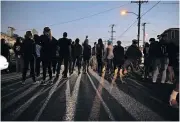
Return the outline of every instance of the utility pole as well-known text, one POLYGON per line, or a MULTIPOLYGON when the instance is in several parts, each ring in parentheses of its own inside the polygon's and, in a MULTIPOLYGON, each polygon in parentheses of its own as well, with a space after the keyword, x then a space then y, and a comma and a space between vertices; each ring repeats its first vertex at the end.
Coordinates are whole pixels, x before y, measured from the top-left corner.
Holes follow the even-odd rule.
POLYGON ((110 25, 111 27, 111 39, 113 45, 114 35, 113 34, 115 33, 114 28, 115 24, 110 25))
POLYGON ((143 47, 144 49, 145 41, 145 35, 146 37, 145 32, 145 25, 148 23, 144 23, 142 24, 143 28, 143 47))
POLYGON ((138 33, 137 37, 138 43, 138 48, 139 46, 140 34, 140 30, 141 16, 141 4, 146 3, 149 1, 145 1, 139 0, 137 1, 131 1, 131 3, 138 3, 139 8, 138 9, 138 33))

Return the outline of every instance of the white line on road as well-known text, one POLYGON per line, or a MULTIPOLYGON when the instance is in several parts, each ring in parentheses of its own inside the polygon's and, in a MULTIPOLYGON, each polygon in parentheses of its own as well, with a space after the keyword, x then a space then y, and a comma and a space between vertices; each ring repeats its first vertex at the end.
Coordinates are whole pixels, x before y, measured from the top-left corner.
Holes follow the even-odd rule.
MULTIPOLYGON (((57 81, 53 86, 51 90, 50 89, 49 94, 46 99, 43 105, 40 110, 36 116, 34 121, 38 121, 44 110, 48 103, 54 92, 64 85, 64 83, 68 80, 66 80, 59 85, 59 82, 63 80, 61 79, 62 75, 61 72, 59 78, 57 81)), ((68 77, 70 78, 73 74, 68 77)))
MULTIPOLYGON (((93 82, 90 76, 89 75, 88 73, 87 75, 93 87, 96 92, 96 94, 97 94, 99 98, 102 103, 103 107, 104 107, 106 112, 111 120, 114 121, 115 120, 112 113, 104 101, 100 94, 96 88, 96 87, 93 82)), ((100 79, 99 78, 99 80, 100 80, 100 79)))
POLYGON ((46 99, 43 105, 38 113, 35 118, 35 121, 38 121, 39 119, 39 118, 47 105, 49 101, 56 89, 58 85, 61 80, 62 75, 61 74, 58 80, 53 86, 51 90, 50 89, 49 94, 46 99))
POLYGON ((69 80, 67 81, 66 96, 66 113, 64 117, 62 117, 66 120, 64 121, 72 121, 74 120, 74 116, 76 111, 75 112, 76 108, 77 100, 79 91, 80 83, 82 74, 80 74, 77 79, 75 84, 74 89, 72 93, 72 97, 70 94, 70 91, 69 80))
MULTIPOLYGON (((148 108, 144 105, 137 101, 133 98, 131 97, 127 94, 120 90, 116 87, 113 88, 111 92, 111 94, 110 91, 110 84, 106 79, 103 86, 116 100, 117 100, 119 104, 121 104, 127 111, 128 112, 137 120, 142 121, 140 120, 145 121, 157 121, 162 120, 160 121, 164 120, 163 118, 156 113, 152 111, 152 110, 148 108)), ((99 81, 100 77, 96 73, 91 70, 90 69, 90 73, 99 81)))
POLYGON ((12 99, 11 101, 7 102, 7 104, 3 105, 2 106, 2 110, 3 110, 15 103, 19 100, 25 96, 30 93, 39 86, 39 84, 35 84, 37 85, 34 85, 28 89, 24 92, 12 99))
POLYGON ((28 84, 24 86, 20 88, 19 88, 16 90, 12 92, 1 97, 1 99, 5 99, 4 98, 9 96, 15 93, 24 89, 25 89, 31 85, 32 84, 28 84))

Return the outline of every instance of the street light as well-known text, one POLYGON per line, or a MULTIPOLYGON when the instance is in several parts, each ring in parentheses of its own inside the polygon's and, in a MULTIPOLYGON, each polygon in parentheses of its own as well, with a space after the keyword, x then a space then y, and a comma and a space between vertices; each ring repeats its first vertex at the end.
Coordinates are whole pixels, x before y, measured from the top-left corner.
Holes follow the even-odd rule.
POLYGON ((126 15, 127 13, 131 13, 137 16, 138 18, 138 14, 134 13, 135 12, 131 12, 124 10, 122 12, 121 10, 121 15, 126 15))
POLYGON ((121 10, 121 15, 126 15, 127 13, 131 13, 137 16, 138 24, 138 33, 137 37, 138 43, 138 48, 139 46, 140 31, 140 14, 137 14, 133 12, 128 12, 130 11, 123 10, 122 12, 121 10))

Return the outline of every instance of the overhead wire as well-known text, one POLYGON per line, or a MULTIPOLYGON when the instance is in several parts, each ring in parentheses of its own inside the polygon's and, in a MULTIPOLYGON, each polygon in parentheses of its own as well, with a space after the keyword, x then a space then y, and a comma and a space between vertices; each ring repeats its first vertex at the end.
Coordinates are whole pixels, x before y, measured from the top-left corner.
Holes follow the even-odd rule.
MULTIPOLYGON (((64 24, 77 21, 88 18, 99 15, 100 14, 102 14, 113 10, 124 6, 129 4, 131 3, 127 3, 125 4, 124 4, 120 6, 116 7, 103 11, 90 15, 82 17, 72 20, 67 21, 54 24, 49 25, 49 27, 52 26, 64 24)), ((30 29, 26 29, 22 30, 17 30, 19 31, 23 31, 32 30, 30 29)), ((36 29, 37 29, 37 28, 36 27, 36 29)))
MULTIPOLYGON (((156 6, 160 3, 161 0, 159 1, 155 4, 149 9, 144 13, 141 15, 141 18, 145 15, 156 6)), ((135 20, 125 31, 118 37, 122 37, 134 24, 139 20, 135 20)))

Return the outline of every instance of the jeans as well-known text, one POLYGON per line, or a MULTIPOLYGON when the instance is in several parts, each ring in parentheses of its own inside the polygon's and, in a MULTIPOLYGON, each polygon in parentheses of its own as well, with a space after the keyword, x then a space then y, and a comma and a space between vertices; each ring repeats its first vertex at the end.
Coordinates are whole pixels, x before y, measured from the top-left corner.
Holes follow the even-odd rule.
POLYGON ((58 62, 58 58, 57 57, 53 57, 52 61, 53 73, 55 74, 56 69, 58 62))
POLYGON ((16 56, 16 72, 23 72, 23 59, 20 55, 20 57, 16 56))
POLYGON ((102 58, 103 57, 99 57, 97 56, 98 69, 98 73, 101 74, 102 74, 103 65, 102 58))
POLYGON ((33 59, 36 59, 32 56, 33 57, 25 57, 24 60, 24 65, 22 77, 23 81, 27 80, 26 79, 26 74, 30 63, 30 73, 33 80, 35 83, 35 75, 34 66, 35 60, 33 59))
POLYGON ((78 65, 78 72, 80 72, 81 66, 81 57, 79 56, 75 57, 74 56, 73 60, 72 73, 74 70, 75 63, 78 65), (76 63, 76 62, 77 62, 78 63, 76 63))
POLYGON ((88 71, 89 63, 90 57, 83 57, 84 65, 83 66, 83 70, 84 72, 88 71))
POLYGON ((64 61, 64 76, 67 76, 68 69, 69 57, 70 56, 60 55, 60 57, 58 61, 57 72, 58 75, 60 73, 60 69, 63 61, 64 61))
POLYGON ((113 59, 107 59, 107 71, 109 72, 113 71, 113 59))
POLYGON ((48 71, 50 79, 52 78, 52 69, 51 71, 52 61, 49 59, 45 60, 42 60, 43 72, 43 80, 47 79, 46 78, 46 74, 48 68, 48 71))
POLYGON ((166 74, 169 61, 169 59, 167 58, 157 58, 159 59, 154 59, 153 62, 153 82, 156 82, 157 80, 157 79, 159 72, 162 73, 161 82, 161 83, 165 83, 166 78, 166 74))
POLYGON ((36 59, 36 69, 35 67, 36 72, 36 76, 39 76, 40 74, 40 67, 41 59, 42 58, 38 57, 36 59))

